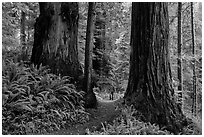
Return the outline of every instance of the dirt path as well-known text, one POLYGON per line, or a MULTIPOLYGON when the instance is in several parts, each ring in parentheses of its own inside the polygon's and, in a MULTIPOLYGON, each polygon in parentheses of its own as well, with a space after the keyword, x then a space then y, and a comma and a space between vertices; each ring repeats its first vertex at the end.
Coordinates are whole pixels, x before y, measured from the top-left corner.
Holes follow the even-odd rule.
POLYGON ((96 109, 90 109, 86 110, 92 115, 90 115, 90 119, 87 123, 81 124, 76 125, 70 128, 61 130, 53 133, 50 133, 50 135, 85 135, 86 133, 86 129, 90 129, 88 130, 91 131, 100 130, 102 126, 101 122, 102 123, 106 122, 104 121, 111 122, 116 117, 120 115, 120 110, 117 109, 117 107, 121 104, 123 99, 119 99, 114 101, 104 100, 99 99, 101 98, 97 98, 98 102, 98 108, 96 109))

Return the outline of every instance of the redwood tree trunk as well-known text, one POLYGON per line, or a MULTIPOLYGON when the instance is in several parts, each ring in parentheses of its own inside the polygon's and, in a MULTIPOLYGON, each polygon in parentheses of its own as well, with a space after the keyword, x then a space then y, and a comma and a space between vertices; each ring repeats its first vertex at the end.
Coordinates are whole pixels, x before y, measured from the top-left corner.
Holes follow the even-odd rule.
POLYGON ((95 93, 94 95, 92 84, 92 63, 93 45, 93 41, 94 23, 95 18, 94 14, 95 4, 94 2, 89 2, 88 17, 87 24, 86 37, 85 54, 85 61, 84 78, 84 90, 86 93, 86 97, 85 95, 86 100, 85 101, 85 107, 89 108, 93 108, 96 107, 96 102, 97 104, 95 93))
POLYGON ((171 74, 168 47, 169 24, 168 11, 168 7, 167 3, 132 3, 132 17, 131 40, 131 46, 130 65, 129 80, 127 89, 124 97, 126 104, 133 104, 135 108, 139 111, 145 116, 144 120, 152 123, 156 123, 161 126, 166 126, 167 129, 177 134, 182 128, 184 120, 185 119, 180 107, 176 104, 173 95, 174 95, 174 91, 172 87, 172 78, 171 74))
POLYGON ((65 75, 73 77, 77 79, 79 75, 82 75, 82 70, 78 58, 77 40, 78 26, 78 3, 74 2, 65 2, 67 3, 59 2, 40 2, 40 16, 36 19, 35 28, 34 39, 34 43, 32 52, 31 61, 36 65, 40 65, 42 62, 42 65, 48 65, 53 73, 65 75))

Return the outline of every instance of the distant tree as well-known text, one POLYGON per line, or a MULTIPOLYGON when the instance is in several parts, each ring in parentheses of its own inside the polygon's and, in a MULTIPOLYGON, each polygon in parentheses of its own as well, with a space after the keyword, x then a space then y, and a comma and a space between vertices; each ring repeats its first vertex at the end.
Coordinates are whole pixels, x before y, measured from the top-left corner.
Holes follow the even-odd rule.
POLYGON ((21 14, 21 18, 20 25, 21 23, 20 28, 20 40, 22 49, 21 58, 22 60, 27 61, 28 60, 27 49, 26 44, 27 46, 26 39, 26 14, 22 9, 21 14))
POLYGON ((23 11, 21 11, 21 29, 20 27, 21 31, 20 37, 21 39, 21 45, 25 45, 26 43, 26 38, 25 29, 26 25, 25 27, 26 17, 26 13, 23 11))
POLYGON ((88 14, 87 25, 86 36, 85 53, 85 60, 84 77, 84 88, 83 86, 85 93, 86 91, 85 100, 85 107, 90 108, 95 108, 97 102, 96 97, 93 91, 93 89, 92 82, 93 84, 92 77, 92 62, 93 44, 93 36, 94 28, 95 14, 94 16, 95 3, 93 2, 89 2, 88 14))
POLYGON ((192 109, 192 113, 195 117, 197 112, 196 109, 197 101, 196 97, 197 99, 196 86, 196 66, 195 51, 195 34, 194 30, 195 32, 194 27, 194 13, 193 9, 194 10, 193 6, 193 2, 191 2, 191 26, 192 42, 192 48, 193 62, 192 60, 193 68, 193 98, 192 109))
POLYGON ((181 107, 182 107, 182 102, 183 104, 182 98, 183 86, 182 81, 183 83, 182 72, 182 56, 181 58, 182 50, 182 2, 178 2, 178 26, 177 24, 178 30, 178 39, 177 37, 178 41, 177 45, 178 47, 178 51, 177 66, 178 64, 177 68, 178 72, 177 71, 179 83, 178 85, 179 97, 180 102, 179 100, 179 102, 181 107))
MULTIPOLYGON (((195 59, 196 69, 195 74, 196 72, 196 86, 197 98, 196 96, 197 102, 197 115, 201 116, 202 106, 201 100, 202 96, 202 74, 201 76, 202 68, 202 15, 202 10, 201 3, 194 2, 194 34, 196 38, 194 39, 196 44, 195 49, 195 58, 193 57, 192 50, 192 35, 191 30, 192 32, 191 25, 191 3, 189 2, 182 2, 182 54, 181 58, 182 58, 182 71, 183 97, 182 96, 183 102, 183 106, 182 106, 185 111, 192 111, 193 97, 193 58, 195 59)), ((178 11, 174 9, 177 9, 178 3, 173 2, 175 3, 169 3, 169 13, 170 21, 175 18, 175 19, 172 23, 171 21, 170 27, 169 50, 171 63, 172 73, 174 88, 177 89, 179 84, 178 76, 177 72, 178 72, 177 64, 178 50, 177 45, 178 41, 177 36, 177 29, 179 28, 175 27, 178 24, 177 19, 177 15, 178 11)))
POLYGON ((26 42, 28 46, 30 54, 31 54, 30 49, 32 49, 32 46, 29 45, 33 45, 34 37, 34 26, 36 18, 39 16, 39 4, 36 2, 26 2, 25 5, 26 5, 28 9, 26 11, 27 18, 26 19, 26 33, 27 37, 26 38, 26 42))
POLYGON ((99 9, 96 12, 95 30, 94 33, 94 41, 95 39, 93 53, 94 53, 93 64, 93 68, 98 75, 101 76, 105 73, 104 69, 106 65, 104 58, 105 44, 105 28, 106 26, 105 17, 104 17, 106 13, 103 9, 103 7, 104 3, 101 2, 96 4, 96 9, 99 9))
POLYGON ((110 46, 108 45, 111 50, 111 52, 109 53, 112 67, 111 71, 113 75, 111 79, 112 80, 112 84, 115 89, 115 91, 123 94, 127 86, 129 70, 129 56, 130 46, 129 48, 130 39, 131 19, 130 21, 131 11, 131 3, 124 2, 126 3, 109 3, 106 5, 108 8, 107 12, 107 17, 106 22, 108 22, 106 26, 106 36, 110 38, 111 42, 110 46))
POLYGON ((18 18, 19 18, 17 12, 15 3, 9 2, 2 2, 2 50, 6 50, 10 48, 11 49, 18 46, 19 39, 16 38, 17 31, 19 27, 19 23, 18 18))
POLYGON ((51 2, 39 2, 40 10, 40 14, 36 21, 35 25, 34 42, 32 51, 31 62, 39 66, 42 62, 42 65, 48 65, 53 73, 65 75, 73 77, 74 79, 78 79, 79 76, 82 75, 82 69, 79 62, 78 57, 77 37, 78 33, 78 3, 74 2, 55 2, 57 3, 51 2))
POLYGON ((176 103, 174 99, 174 91, 172 87, 172 80, 170 64, 168 46, 169 28, 168 7, 167 3, 136 3, 132 2, 132 13, 131 36, 131 41, 130 68, 128 86, 124 97, 126 104, 131 104, 139 111, 144 115, 144 121, 148 121, 152 123, 158 123, 161 127, 165 126, 169 130, 177 134, 183 127, 185 123, 186 125, 186 120, 180 108, 176 103))
POLYGON ((96 18, 94 35, 94 39, 93 58, 93 67, 94 71, 93 76, 95 80, 96 84, 101 90, 102 91, 111 91, 111 89, 113 89, 111 78, 111 70, 112 68, 110 60, 110 54, 112 46, 111 43, 111 35, 107 35, 108 24, 108 20, 110 20, 107 15, 108 13, 108 4, 110 3, 104 2, 97 2, 96 5, 96 18))

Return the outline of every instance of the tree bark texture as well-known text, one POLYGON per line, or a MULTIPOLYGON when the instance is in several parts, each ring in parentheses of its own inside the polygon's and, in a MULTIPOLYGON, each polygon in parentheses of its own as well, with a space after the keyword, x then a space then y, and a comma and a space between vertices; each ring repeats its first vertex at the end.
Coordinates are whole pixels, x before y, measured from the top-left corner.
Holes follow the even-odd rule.
POLYGON ((178 39, 177 37, 178 43, 178 51, 177 66, 177 71, 179 84, 178 87, 179 92, 180 90, 179 95, 179 101, 181 108, 182 106, 182 94, 183 86, 182 82, 183 84, 182 71, 182 59, 181 55, 182 51, 182 20, 181 22, 182 14, 182 3, 180 2, 178 2, 178 39))
POLYGON ((193 6, 193 2, 191 2, 191 26, 192 42, 192 47, 193 63, 193 94, 192 113, 195 117, 196 115, 196 107, 197 97, 196 93, 197 95, 196 90, 197 90, 196 87, 196 68, 195 53, 195 34, 194 30, 195 32, 194 27, 194 17, 193 6))
POLYGON ((92 84, 92 62, 93 44, 93 36, 94 28, 95 14, 94 16, 95 3, 93 2, 89 2, 88 14, 87 25, 86 36, 85 53, 85 62, 84 79, 84 90, 86 93, 86 97, 85 95, 86 100, 85 101, 85 107, 89 108, 93 108, 96 107, 96 102, 97 104, 95 93, 94 95, 92 84))
POLYGON ((78 3, 74 2, 65 2, 67 3, 61 2, 40 2, 40 16, 36 19, 35 28, 34 39, 34 43, 32 51, 31 61, 36 65, 40 65, 42 62, 42 65, 47 65, 51 68, 52 73, 65 75, 70 76, 76 79, 83 73, 78 59, 77 37, 78 29, 78 3))
POLYGON ((168 7, 167 3, 132 3, 132 15, 131 38, 131 42, 130 65, 129 80, 127 89, 124 97, 126 104, 133 104, 136 109, 141 112, 144 116, 144 120, 153 123, 158 123, 161 127, 165 126, 169 130, 177 134, 183 127, 183 123, 185 119, 180 107, 176 103, 174 99, 174 91, 172 85, 172 79, 170 67, 170 63, 168 49, 169 22, 168 13, 168 7))

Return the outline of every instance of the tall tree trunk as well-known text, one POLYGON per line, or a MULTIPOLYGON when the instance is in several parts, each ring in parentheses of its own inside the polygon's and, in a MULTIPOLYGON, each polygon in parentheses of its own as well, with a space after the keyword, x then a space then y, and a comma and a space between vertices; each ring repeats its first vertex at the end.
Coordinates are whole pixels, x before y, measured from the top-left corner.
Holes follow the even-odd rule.
POLYGON ((94 26, 95 14, 94 16, 95 3, 93 2, 89 2, 88 16, 87 23, 86 37, 85 52, 85 62, 84 79, 84 90, 86 93, 85 99, 86 97, 85 103, 85 107, 89 108, 93 108, 96 107, 96 102, 97 104, 95 93, 94 95, 92 84, 92 62, 93 44, 93 38, 94 26))
POLYGON ((132 16, 131 35, 131 39, 130 46, 131 44, 130 65, 129 80, 127 89, 124 97, 126 104, 130 105, 131 104, 139 111, 144 115, 144 121, 148 121, 152 123, 158 123, 161 127, 164 126, 169 130, 175 133, 177 133, 182 129, 183 125, 186 120, 180 108, 176 103, 173 96, 174 92, 172 85, 172 80, 169 57, 168 48, 169 25, 168 8, 168 3, 154 3, 132 3, 132 16))
POLYGON ((177 63, 177 67, 178 73, 177 71, 179 83, 178 87, 179 95, 178 99, 179 97, 179 104, 182 109, 182 102, 183 104, 182 96, 183 88, 182 81, 183 83, 182 72, 182 60, 181 56, 182 50, 182 20, 181 22, 182 14, 182 2, 178 2, 178 39, 177 37, 178 43, 178 54, 177 63))
POLYGON ((78 27, 78 17, 79 19, 78 10, 78 3, 74 2, 40 2, 40 16, 36 19, 35 28, 34 39, 34 43, 32 51, 31 62, 37 65, 48 65, 53 73, 65 75, 73 77, 77 80, 79 76, 82 75, 82 69, 79 62, 78 57, 77 39, 78 27))
POLYGON ((197 94, 196 91, 196 69, 195 54, 195 42, 194 38, 195 40, 194 25, 194 17, 193 6, 193 2, 191 2, 191 25, 192 41, 192 47, 193 63, 193 98, 192 109, 192 113, 195 117, 196 115, 196 101, 197 103, 196 99, 197 101, 196 97, 197 99, 196 94, 197 94))

